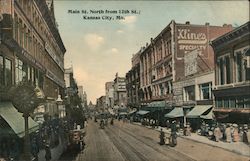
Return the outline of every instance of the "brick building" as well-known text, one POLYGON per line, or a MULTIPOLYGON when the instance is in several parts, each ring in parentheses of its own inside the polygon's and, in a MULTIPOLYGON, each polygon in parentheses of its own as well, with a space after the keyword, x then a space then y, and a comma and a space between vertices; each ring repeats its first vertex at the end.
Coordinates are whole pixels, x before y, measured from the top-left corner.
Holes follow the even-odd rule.
MULTIPOLYGON (((57 107, 56 101, 59 95, 64 96, 64 55, 66 50, 62 41, 55 21, 53 1, 38 0, 34 1, 20 0, 0 0, 0 13, 3 18, 0 23, 1 38, 0 49, 0 86, 6 89, 21 82, 28 82, 33 85, 40 88, 43 92, 47 100, 43 108, 46 113, 53 115, 56 114, 52 111, 56 111, 57 107)), ((0 98, 0 99, 4 100, 4 98, 0 98)))
POLYGON ((127 73, 126 74, 126 81, 127 99, 127 105, 131 108, 139 108, 140 106, 140 71, 140 50, 139 52, 134 55, 133 54, 132 61, 132 66, 131 70, 127 73))
POLYGON ((250 22, 248 22, 230 32, 227 33, 212 41, 212 45, 215 52, 215 61, 216 65, 215 70, 215 85, 214 94, 215 98, 214 107, 215 105, 214 112, 217 120, 221 122, 242 123, 250 123, 250 116, 249 118, 250 110, 250 50, 249 52, 250 44, 249 46, 250 38, 250 22))

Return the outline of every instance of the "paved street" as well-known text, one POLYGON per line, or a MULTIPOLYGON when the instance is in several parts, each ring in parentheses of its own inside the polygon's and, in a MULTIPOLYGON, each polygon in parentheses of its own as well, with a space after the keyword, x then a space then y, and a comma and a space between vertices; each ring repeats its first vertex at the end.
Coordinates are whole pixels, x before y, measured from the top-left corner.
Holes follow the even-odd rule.
POLYGON ((181 138, 178 138, 178 145, 173 148, 166 145, 162 146, 158 145, 159 139, 159 132, 154 130, 139 126, 128 123, 124 123, 121 121, 115 121, 115 124, 113 126, 109 125, 103 129, 99 129, 99 124, 89 120, 87 127, 87 134, 85 138, 86 146, 83 152, 78 154, 68 155, 72 153, 66 152, 60 160, 65 161, 133 161, 172 161, 176 160, 181 161, 197 160, 228 161, 246 161, 250 160, 246 157, 238 155, 222 149, 199 143, 189 140, 181 138))

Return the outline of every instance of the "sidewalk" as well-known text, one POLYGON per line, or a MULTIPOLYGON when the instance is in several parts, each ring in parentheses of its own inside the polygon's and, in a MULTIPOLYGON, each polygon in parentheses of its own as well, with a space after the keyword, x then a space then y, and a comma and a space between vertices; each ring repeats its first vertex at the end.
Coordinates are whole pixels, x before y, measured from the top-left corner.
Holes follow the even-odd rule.
MULTIPOLYGON (((59 138, 59 144, 55 147, 52 149, 51 150, 51 154, 52 158, 51 161, 57 161, 60 157, 61 155, 64 151, 66 147, 66 143, 65 141, 63 142, 60 136, 59 138)), ((45 158, 45 150, 43 149, 39 151, 38 156, 38 161, 46 161, 45 158)))
MULTIPOLYGON (((234 142, 230 143, 222 142, 217 142, 210 140, 206 137, 205 136, 201 136, 195 133, 192 133, 191 136, 183 136, 182 134, 178 134, 179 137, 190 140, 205 144, 216 147, 221 148, 228 151, 238 154, 243 155, 249 157, 250 157, 250 146, 245 144, 246 143, 240 142, 234 142)), ((166 133, 170 133, 170 129, 164 128, 166 127, 161 127, 155 128, 154 129, 150 126, 143 126, 145 127, 154 130, 160 131, 161 128, 166 133)), ((132 122, 134 123, 131 123, 137 125, 142 126, 141 123, 132 122)))

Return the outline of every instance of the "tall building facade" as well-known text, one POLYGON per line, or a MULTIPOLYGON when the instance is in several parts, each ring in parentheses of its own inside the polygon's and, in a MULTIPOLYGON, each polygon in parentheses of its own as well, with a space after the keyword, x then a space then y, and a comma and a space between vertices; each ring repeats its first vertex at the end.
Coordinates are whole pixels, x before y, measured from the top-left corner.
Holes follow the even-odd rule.
POLYGON ((115 107, 114 106, 114 83, 113 81, 111 82, 106 82, 105 85, 105 91, 106 103, 106 107, 111 108, 115 107))
POLYGON ((117 105, 121 107, 124 106, 122 107, 126 106, 127 102, 126 95, 126 88, 125 77, 120 77, 119 78, 118 73, 116 73, 114 81, 114 105, 117 105))
POLYGON ((47 99, 45 106, 45 111, 54 116, 57 108, 56 100, 59 95, 64 96, 64 55, 66 50, 60 36, 56 23, 54 15, 54 7, 52 2, 49 7, 44 0, 29 1, 25 0, 0 0, 0 13, 3 18, 1 22, 0 64, 0 81, 1 87, 8 87, 25 81, 40 88, 44 93, 47 99))
POLYGON ((142 95, 141 102, 145 104, 155 101, 166 101, 167 104, 179 104, 183 102, 183 92, 178 85, 174 86, 174 82, 177 82, 191 75, 198 74, 213 70, 214 66, 213 59, 213 51, 209 44, 210 40, 231 30, 232 26, 231 25, 217 26, 211 26, 207 23, 204 25, 194 25, 187 21, 185 24, 181 24, 171 21, 155 38, 151 38, 151 43, 142 48, 142 52, 140 58, 140 83, 142 95), (199 51, 196 53, 190 54, 189 59, 186 54, 195 50, 199 51), (190 61, 195 59, 195 62, 190 61))
POLYGON ((140 106, 140 71, 140 50, 139 52, 134 55, 133 54, 132 61, 132 66, 131 70, 127 73, 126 74, 126 82, 127 100, 127 105, 131 108, 139 108, 140 106))
POLYGON ((212 41, 212 46, 215 52, 215 88, 213 92, 215 97, 214 107, 214 113, 217 120, 221 122, 240 123, 250 123, 250 116, 249 118, 250 110, 250 44, 249 46, 250 38, 250 22, 248 22, 228 33, 212 41))

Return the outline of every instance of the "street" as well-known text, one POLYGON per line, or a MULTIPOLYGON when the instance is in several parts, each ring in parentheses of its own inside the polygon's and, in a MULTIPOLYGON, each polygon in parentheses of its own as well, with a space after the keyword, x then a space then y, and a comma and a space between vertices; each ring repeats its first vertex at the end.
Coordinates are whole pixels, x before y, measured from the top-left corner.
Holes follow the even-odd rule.
POLYGON ((89 121, 87 127, 87 134, 85 140, 86 145, 84 150, 78 154, 75 152, 66 152, 62 156, 60 160, 63 161, 172 161, 207 160, 220 161, 224 160, 241 161, 249 160, 247 157, 241 156, 231 152, 222 149, 199 143, 188 140, 182 138, 178 138, 178 143, 176 147, 170 147, 166 145, 160 146, 158 142, 159 142, 159 132, 154 130, 143 127, 136 125, 119 121, 115 121, 113 126, 109 125, 104 129, 100 129, 99 124, 93 121, 89 121))

